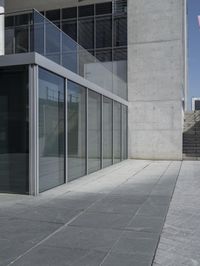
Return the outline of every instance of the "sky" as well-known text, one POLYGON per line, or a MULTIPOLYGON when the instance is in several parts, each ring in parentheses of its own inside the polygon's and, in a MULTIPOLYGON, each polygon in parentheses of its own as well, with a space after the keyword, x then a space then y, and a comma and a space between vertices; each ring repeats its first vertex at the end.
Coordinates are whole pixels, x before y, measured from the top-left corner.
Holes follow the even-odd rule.
POLYGON ((189 93, 188 97, 189 101, 189 105, 191 106, 191 98, 194 97, 200 97, 200 28, 198 22, 198 15, 200 15, 200 0, 188 0, 188 87, 189 93))

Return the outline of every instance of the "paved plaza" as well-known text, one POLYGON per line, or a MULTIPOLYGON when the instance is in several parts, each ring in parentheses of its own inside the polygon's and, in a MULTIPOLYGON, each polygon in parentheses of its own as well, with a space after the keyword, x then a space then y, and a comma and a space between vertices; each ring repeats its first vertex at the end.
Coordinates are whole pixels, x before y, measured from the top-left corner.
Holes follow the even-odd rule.
POLYGON ((128 160, 77 180, 70 183, 44 193, 37 197, 5 194, 0 194, 0 265, 31 266, 99 266, 146 266, 150 265, 161 266, 200 265, 200 166, 200 162, 187 161, 183 162, 128 160))

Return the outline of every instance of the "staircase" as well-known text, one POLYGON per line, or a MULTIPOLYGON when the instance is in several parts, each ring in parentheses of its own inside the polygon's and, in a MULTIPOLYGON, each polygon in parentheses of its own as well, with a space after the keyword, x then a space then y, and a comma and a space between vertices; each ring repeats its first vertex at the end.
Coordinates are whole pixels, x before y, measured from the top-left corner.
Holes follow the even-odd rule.
POLYGON ((185 115, 184 123, 183 142, 183 160, 200 160, 200 111, 197 111, 193 112, 186 112, 185 115))

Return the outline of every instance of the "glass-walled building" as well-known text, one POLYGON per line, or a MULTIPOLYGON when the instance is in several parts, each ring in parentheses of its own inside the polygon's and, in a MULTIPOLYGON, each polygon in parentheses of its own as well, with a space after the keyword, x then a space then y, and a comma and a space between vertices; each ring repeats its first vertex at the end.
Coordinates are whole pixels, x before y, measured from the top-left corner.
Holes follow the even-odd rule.
POLYGON ((0 192, 7 192, 37 195, 39 193, 58 186, 127 159, 127 122, 128 104, 126 100, 86 79, 44 56, 37 53, 19 53, 3 56, 4 60, 0 60, 0 77, 1 81, 0 96, 1 105, 0 110, 0 126, 0 192))

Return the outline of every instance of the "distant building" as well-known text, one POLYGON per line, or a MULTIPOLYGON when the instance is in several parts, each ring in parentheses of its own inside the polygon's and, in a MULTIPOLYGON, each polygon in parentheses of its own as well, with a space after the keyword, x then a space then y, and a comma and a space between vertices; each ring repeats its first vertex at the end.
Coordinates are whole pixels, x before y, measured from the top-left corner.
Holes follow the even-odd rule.
POLYGON ((200 110, 200 98, 192 98, 192 111, 195 111, 200 110))

